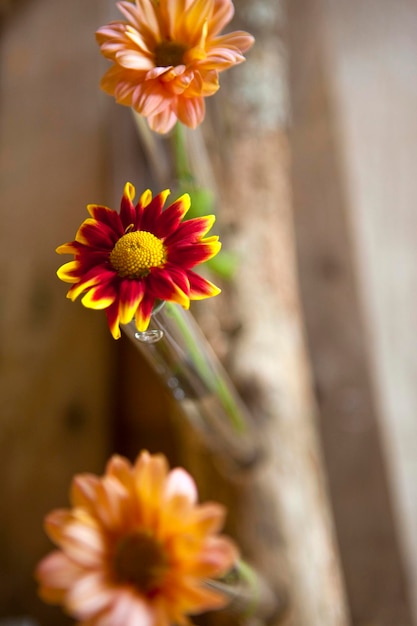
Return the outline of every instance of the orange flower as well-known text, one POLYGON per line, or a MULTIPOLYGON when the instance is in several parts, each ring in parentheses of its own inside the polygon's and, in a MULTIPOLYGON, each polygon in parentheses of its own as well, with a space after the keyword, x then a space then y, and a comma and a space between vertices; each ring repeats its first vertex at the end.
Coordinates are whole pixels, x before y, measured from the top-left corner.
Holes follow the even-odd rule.
POLYGON ((244 61, 243 53, 253 45, 255 38, 242 30, 219 36, 217 35, 233 16, 234 8, 231 0, 137 0, 119 2, 118 7, 127 19, 113 22, 97 31, 96 36, 103 55, 114 63, 104 76, 101 83, 103 90, 115 97, 118 103, 132 107, 140 114, 146 117, 151 128, 160 133, 167 133, 178 120, 193 129, 202 122, 205 112, 204 97, 213 95, 219 88, 218 73, 244 61))
POLYGON ((73 508, 53 511, 46 519, 46 532, 60 548, 43 559, 37 567, 36 576, 40 584, 40 595, 47 603, 60 604, 84 626, 167 626, 174 623, 180 626, 191 623, 185 616, 224 606, 227 601, 223 595, 205 586, 204 580, 226 573, 236 561, 237 551, 230 539, 217 534, 223 523, 224 511, 220 505, 213 503, 197 504, 197 492, 193 479, 182 468, 169 471, 165 457, 142 452, 133 465, 120 456, 112 456, 103 478, 88 474, 75 476, 71 496, 73 508))

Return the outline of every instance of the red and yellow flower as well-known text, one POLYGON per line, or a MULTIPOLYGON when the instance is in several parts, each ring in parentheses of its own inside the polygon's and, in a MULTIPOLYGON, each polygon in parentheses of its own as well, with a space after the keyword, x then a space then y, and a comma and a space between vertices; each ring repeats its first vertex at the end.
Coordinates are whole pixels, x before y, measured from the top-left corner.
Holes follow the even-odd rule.
POLYGON ((126 19, 113 22, 99 29, 96 34, 102 54, 114 63, 101 80, 102 89, 114 97, 118 103, 132 107, 140 114, 146 117, 151 128, 160 133, 167 133, 178 120, 193 129, 202 122, 205 114, 204 98, 213 95, 219 88, 219 73, 245 60, 243 55, 253 44, 255 38, 242 30, 219 36, 220 32, 233 16, 234 8, 231 0, 136 0, 119 2, 118 7, 126 19))
POLYGON ((138 331, 145 331, 148 327, 154 305, 157 300, 175 302, 189 309, 190 300, 198 300, 216 295, 221 291, 213 283, 194 272, 191 268, 208 260, 217 254, 221 246, 217 236, 204 237, 215 221, 214 215, 182 221, 190 206, 190 199, 187 193, 162 210, 170 190, 164 190, 153 198, 149 189, 143 193, 138 203, 134 206, 135 189, 132 184, 126 183, 119 213, 104 206, 90 204, 87 208, 91 216, 81 224, 74 241, 57 247, 57 252, 74 254, 74 259, 60 267, 57 274, 60 279, 72 285, 66 296, 73 301, 82 294, 82 304, 88 308, 105 310, 112 335, 116 339, 120 337, 120 324, 128 324, 134 317, 138 331))
POLYGON ((216 503, 198 504, 195 483, 188 473, 179 468, 170 471, 165 457, 142 452, 132 466, 125 458, 116 455, 111 458, 102 477, 90 474, 79 475, 74 478, 71 493, 72 508, 55 510, 47 516, 45 523, 47 534, 59 548, 44 558, 37 567, 36 576, 40 585, 40 595, 48 603, 61 605, 84 626, 168 626, 175 623, 182 626, 190 623, 186 616, 221 607, 228 603, 224 595, 205 586, 205 581, 225 574, 236 563, 237 551, 231 540, 218 533, 224 522, 224 508, 216 503))

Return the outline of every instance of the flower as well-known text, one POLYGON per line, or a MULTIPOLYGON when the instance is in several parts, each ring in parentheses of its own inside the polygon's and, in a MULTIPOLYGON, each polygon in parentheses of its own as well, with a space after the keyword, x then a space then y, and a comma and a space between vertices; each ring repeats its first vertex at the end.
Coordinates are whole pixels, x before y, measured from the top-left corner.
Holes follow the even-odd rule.
POLYGON ((74 241, 57 247, 58 254, 70 253, 75 255, 74 260, 63 265, 57 271, 58 277, 65 282, 73 283, 66 296, 73 301, 83 293, 82 304, 91 309, 105 309, 111 333, 115 339, 120 337, 120 324, 129 323, 134 316, 138 331, 145 331, 149 324, 152 311, 156 300, 175 302, 189 309, 190 300, 204 299, 218 294, 221 290, 206 279, 195 273, 191 268, 206 261, 216 255, 221 246, 217 236, 204 237, 215 221, 214 215, 181 221, 190 207, 190 197, 186 193, 162 211, 170 190, 163 191, 153 198, 149 190, 145 191, 137 204, 133 205, 135 190, 132 184, 126 182, 119 213, 104 206, 88 205, 87 209, 91 216, 82 223, 74 241))
POLYGON ((218 73, 244 61, 243 53, 253 45, 255 38, 242 30, 220 36, 217 35, 231 19, 234 13, 232 0, 136 0, 119 2, 117 6, 127 19, 113 22, 99 29, 96 35, 102 54, 114 63, 100 81, 102 89, 114 97, 118 103, 129 106, 148 119, 149 126, 155 131, 166 134, 178 120, 193 129, 202 122, 205 112, 204 98, 213 95, 219 88, 218 73))
POLYGON ((223 524, 224 508, 216 503, 197 504, 197 491, 194 481, 186 471, 180 468, 169 471, 165 456, 142 452, 132 466, 125 458, 115 455, 109 460, 104 477, 87 474, 74 476, 71 492, 72 508, 55 510, 45 518, 46 533, 60 549, 52 552, 39 563, 36 574, 42 599, 49 603, 60 604, 84 626, 167 626, 174 623, 180 626, 190 623, 186 616, 221 607, 227 603, 225 596, 205 586, 204 580, 225 574, 237 560, 237 551, 231 540, 217 533, 223 524))

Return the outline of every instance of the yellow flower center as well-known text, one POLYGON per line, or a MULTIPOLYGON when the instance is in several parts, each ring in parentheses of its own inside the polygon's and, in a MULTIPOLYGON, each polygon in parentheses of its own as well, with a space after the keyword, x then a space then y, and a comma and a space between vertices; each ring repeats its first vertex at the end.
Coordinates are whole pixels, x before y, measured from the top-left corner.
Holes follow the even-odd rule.
POLYGON ((156 589, 161 583, 168 568, 168 561, 167 556, 162 547, 153 537, 148 534, 139 532, 135 532, 120 539, 116 547, 113 564, 117 582, 132 584, 143 592, 147 593, 156 589))
POLYGON ((163 266, 166 260, 166 252, 165 247, 162 241, 150 232, 144 231, 134 231, 123 235, 116 243, 110 254, 110 260, 111 264, 121 277, 127 277, 136 278, 146 276, 152 267, 159 267, 163 266))
POLYGON ((183 44, 171 41, 162 41, 156 45, 154 52, 154 61, 156 67, 160 67, 175 66, 184 64, 184 55, 188 48, 183 44))

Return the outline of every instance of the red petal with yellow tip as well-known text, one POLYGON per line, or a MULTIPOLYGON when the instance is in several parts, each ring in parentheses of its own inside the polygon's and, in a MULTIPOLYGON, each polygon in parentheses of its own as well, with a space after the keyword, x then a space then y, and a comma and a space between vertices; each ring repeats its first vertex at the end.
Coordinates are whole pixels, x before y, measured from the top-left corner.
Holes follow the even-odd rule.
POLYGON ((156 228, 155 233, 158 237, 164 239, 177 229, 190 207, 191 203, 190 198, 188 194, 185 194, 173 203, 162 212, 156 228))
POLYGON ((195 300, 203 299, 217 295, 222 291, 211 282, 192 271, 188 271, 188 276, 190 287, 190 299, 195 300))

